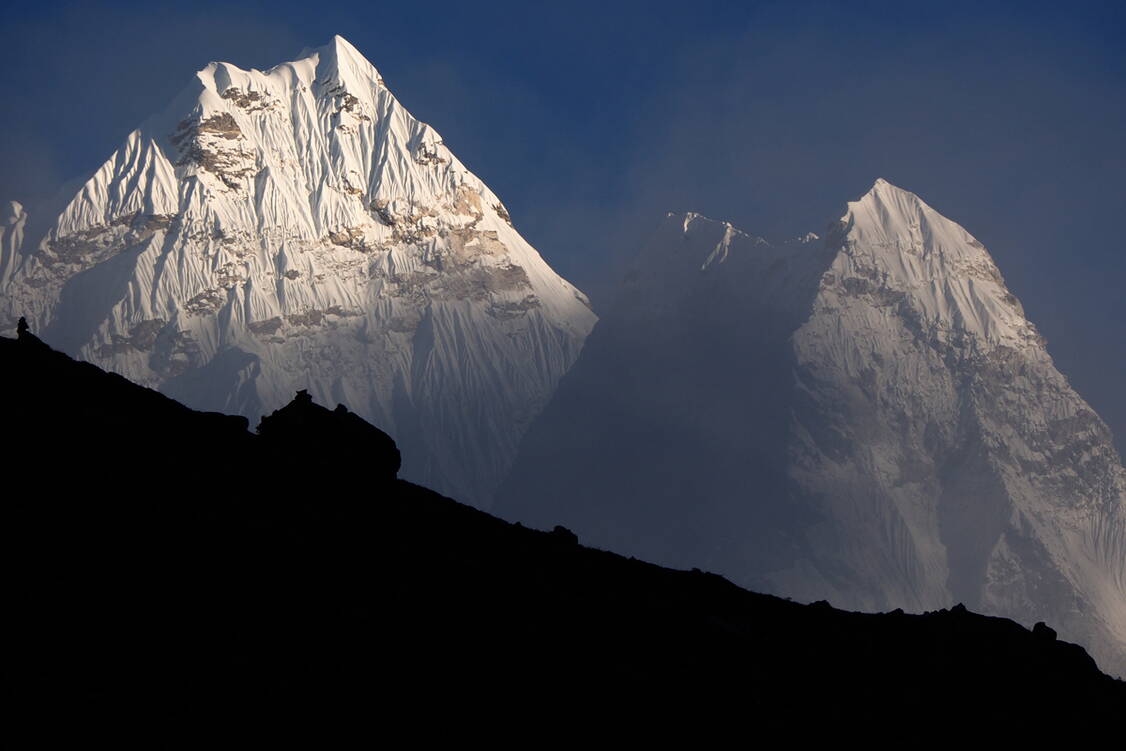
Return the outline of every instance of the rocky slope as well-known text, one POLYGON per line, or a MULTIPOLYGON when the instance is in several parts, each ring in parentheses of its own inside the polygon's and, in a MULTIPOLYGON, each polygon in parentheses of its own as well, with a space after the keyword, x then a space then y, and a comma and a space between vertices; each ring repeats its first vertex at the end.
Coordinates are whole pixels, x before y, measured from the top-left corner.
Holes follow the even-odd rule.
POLYGON ((564 528, 544 533, 514 525, 395 477, 401 456, 388 436, 340 406, 328 410, 303 393, 249 431, 245 418, 197 412, 89 364, 75 362, 26 333, 17 341, 0 337, 0 385, 7 396, 3 433, 6 550, 12 563, 6 601, 7 677, 14 687, 10 726, 44 737, 112 728, 116 738, 182 731, 219 718, 253 724, 256 737, 281 713, 304 719, 329 710, 333 726, 357 721, 369 733, 457 721, 457 734, 496 733, 522 719, 604 728, 606 723, 663 730, 678 718, 734 722, 882 720, 881 713, 968 729, 1000 712, 1035 713, 1038 725, 1109 726, 1126 697, 1126 685, 1102 675, 1080 647, 1059 640, 1044 623, 1031 630, 956 607, 922 615, 845 613, 822 603, 808 606, 742 590, 715 574, 667 569, 584 547, 564 528), (655 722, 652 712, 668 704, 671 714, 655 722))
POLYGON ((675 565, 712 567, 742 584, 809 601, 823 598, 846 608, 926 610, 958 603, 1027 623, 1048 619, 1068 638, 1088 646, 1106 668, 1126 676, 1126 476, 1107 427, 1056 370, 1041 338, 980 242, 912 194, 880 180, 821 238, 776 245, 697 215, 669 216, 638 258, 614 310, 607 314, 553 401, 529 434, 496 511, 534 524, 564 523, 597 545, 675 565))
POLYGON ((32 217, 46 228, 25 237, 26 212, 11 203, 0 227, 0 332, 11 332, 22 315, 54 346, 198 407, 256 417, 283 404, 299 388, 321 401, 346 401, 362 416, 387 428, 407 451, 406 475, 484 506, 512 459, 520 436, 579 352, 595 320, 584 295, 558 276, 517 232, 500 200, 456 159, 434 129, 411 116, 395 99, 374 67, 341 37, 264 72, 216 62, 207 66, 170 106, 134 131, 56 216, 32 217))

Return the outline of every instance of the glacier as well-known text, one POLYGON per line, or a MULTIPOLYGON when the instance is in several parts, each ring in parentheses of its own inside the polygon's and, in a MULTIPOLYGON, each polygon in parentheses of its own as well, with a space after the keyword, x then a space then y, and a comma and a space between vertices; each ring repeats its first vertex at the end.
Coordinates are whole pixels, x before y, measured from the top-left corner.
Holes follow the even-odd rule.
MULTIPOLYGON (((244 70, 223 61, 207 65, 170 105, 138 127, 59 210, 32 217, 16 202, 7 207, 0 233, 0 333, 10 334, 21 315, 51 345, 198 408, 247 415, 253 423, 304 388, 321 404, 342 403, 393 435, 407 458, 404 476, 484 508, 515 454, 518 440, 578 354, 596 319, 584 294, 558 275, 519 234, 502 202, 450 152, 437 132, 401 107, 373 65, 340 36, 267 71, 244 70)), ((341 468, 363 478, 364 467, 341 468)))
POLYGON ((855 610, 930 610, 958 604, 1032 625, 1041 619, 1090 650, 1105 670, 1126 676, 1126 475, 1107 427, 1055 367, 1042 338, 980 241, 909 192, 880 180, 820 236, 774 243, 696 214, 669 214, 642 249, 579 359, 528 434, 494 511, 536 526, 567 525, 586 543, 678 567, 716 570, 749 588, 855 610))

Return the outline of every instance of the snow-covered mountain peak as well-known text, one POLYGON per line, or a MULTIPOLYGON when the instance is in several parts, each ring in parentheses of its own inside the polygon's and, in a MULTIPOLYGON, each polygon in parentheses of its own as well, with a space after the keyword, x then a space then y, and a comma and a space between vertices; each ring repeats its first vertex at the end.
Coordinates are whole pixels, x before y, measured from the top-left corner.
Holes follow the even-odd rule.
POLYGON ((759 300, 771 300, 788 307, 791 300, 810 301, 810 280, 819 278, 823 292, 817 305, 839 310, 855 310, 864 316, 904 317, 920 330, 932 333, 940 340, 967 346, 965 351, 978 353, 1001 346, 1043 349, 1044 340, 1025 316, 1021 304, 1009 290, 989 253, 965 228, 943 216, 915 194, 879 178, 863 197, 848 203, 845 212, 823 239, 814 233, 776 244, 742 231, 727 222, 714 220, 695 212, 668 214, 640 255, 631 278, 638 281, 668 274, 673 281, 693 272, 714 272, 737 276, 744 290, 758 290, 759 300), (856 297, 864 303, 856 308, 847 301, 856 297))
POLYGON ((338 66, 353 67, 367 71, 375 71, 374 65, 353 45, 341 35, 334 35, 326 44, 315 47, 306 47, 298 55, 296 60, 300 61, 317 58, 322 63, 334 69, 338 66))
POLYGON ((410 114, 387 89, 374 66, 341 36, 265 71, 219 62, 207 64, 167 107, 134 130, 35 239, 5 230, 0 261, 0 332, 11 330, 22 315, 55 346, 198 407, 256 416, 288 402, 294 391, 306 388, 320 404, 342 402, 396 437, 408 457, 407 476, 473 503, 486 506, 522 432, 573 360, 596 319, 584 295, 555 273, 516 230, 502 202, 450 152, 436 131, 410 114))
POLYGON ((770 244, 698 215, 670 215, 658 227, 555 399, 530 432, 498 505, 503 514, 538 525, 564 524, 593 545, 675 566, 712 568, 752 587, 810 601, 824 599, 849 609, 933 609, 958 603, 1032 624, 1041 619, 1093 650, 1106 668, 1126 676, 1126 476, 1106 426, 1060 374, 980 242, 914 195, 881 180, 819 241, 770 244), (558 466, 584 467, 583 473, 557 473, 558 466))
POLYGON ((382 80, 375 66, 344 38, 338 35, 324 45, 313 48, 305 48, 294 60, 282 63, 262 72, 256 69, 244 70, 229 62, 213 61, 195 74, 205 89, 224 98, 235 99, 234 92, 224 97, 224 93, 233 87, 243 92, 256 91, 263 93, 271 87, 277 91, 285 89, 319 88, 322 92, 337 89, 351 90, 354 95, 370 100, 371 90, 382 85, 382 80))
POLYGON ((318 84, 328 87, 336 84, 361 88, 368 83, 381 81, 379 75, 374 65, 350 43, 340 35, 335 35, 327 44, 315 49, 310 57, 316 56, 317 62, 318 84))
POLYGON ((879 303, 875 309, 891 306, 906 312, 922 327, 937 331, 942 338, 972 335, 978 345, 1043 346, 1042 338, 1024 316, 1023 307, 1005 285, 1000 272, 986 249, 965 228, 943 216, 914 194, 879 178, 863 197, 850 203, 830 241, 840 243, 840 254, 826 278, 827 287, 837 286, 842 295, 864 295, 879 303))
POLYGON ((850 216, 866 226, 879 226, 889 232, 902 232, 919 223, 920 213, 930 209, 916 194, 896 186, 879 177, 867 192, 857 200, 848 202, 848 210, 842 220, 847 220, 850 216))
POLYGON ((880 177, 867 193, 857 200, 848 203, 846 212, 839 222, 853 245, 863 245, 889 255, 911 255, 927 261, 932 272, 957 272, 959 264, 984 264, 989 267, 988 276, 1000 280, 1000 275, 987 251, 965 228, 936 211, 914 193, 897 187, 880 177))

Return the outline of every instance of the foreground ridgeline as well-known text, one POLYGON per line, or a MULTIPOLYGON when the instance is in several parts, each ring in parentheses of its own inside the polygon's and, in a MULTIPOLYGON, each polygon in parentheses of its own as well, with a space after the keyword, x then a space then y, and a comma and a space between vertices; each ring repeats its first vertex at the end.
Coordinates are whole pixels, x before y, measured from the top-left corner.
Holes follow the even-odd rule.
POLYGON ((81 708, 150 716, 200 702, 248 707, 279 702, 326 702, 379 715, 404 705, 431 710, 482 703, 501 709, 537 702, 561 718, 597 695, 728 698, 746 718, 788 711, 813 718, 887 708, 940 710, 946 723, 959 712, 1018 709, 1048 717, 1103 717, 1126 700, 1124 684, 1101 674, 1082 648, 1058 640, 1046 625, 1030 631, 1013 622, 972 614, 960 606, 923 615, 850 613, 748 592, 713 574, 672 570, 582 546, 566 529, 541 532, 508 523, 398 478, 399 454, 390 438, 341 407, 328 411, 303 393, 249 432, 246 419, 190 410, 161 395, 57 352, 24 331, 18 340, 0 338, 0 376, 4 391, 6 533, 16 566, 9 571, 9 661, 23 708, 56 717, 81 708))

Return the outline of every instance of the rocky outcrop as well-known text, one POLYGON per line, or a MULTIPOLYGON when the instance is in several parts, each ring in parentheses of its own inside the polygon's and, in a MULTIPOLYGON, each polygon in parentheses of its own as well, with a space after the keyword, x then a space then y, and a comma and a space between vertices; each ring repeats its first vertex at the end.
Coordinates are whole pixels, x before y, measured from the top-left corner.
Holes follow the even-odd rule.
POLYGON ((393 440, 385 433, 348 410, 344 405, 338 405, 333 411, 316 404, 308 392, 303 390, 287 405, 262 419, 256 430, 269 450, 284 455, 299 457, 303 465, 331 473, 336 467, 362 467, 364 474, 376 482, 395 479, 401 465, 400 453, 393 440))

